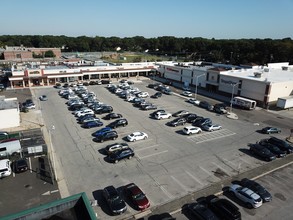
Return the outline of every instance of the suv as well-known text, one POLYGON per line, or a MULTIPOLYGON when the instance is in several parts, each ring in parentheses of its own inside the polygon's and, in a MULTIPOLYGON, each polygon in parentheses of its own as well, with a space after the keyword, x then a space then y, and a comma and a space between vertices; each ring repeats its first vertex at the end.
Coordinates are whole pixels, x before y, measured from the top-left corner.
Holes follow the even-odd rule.
POLYGON ((117 151, 113 153, 108 156, 108 160, 111 162, 118 163, 118 161, 119 161, 126 158, 129 159, 131 159, 134 155, 134 151, 130 148, 126 149, 125 149, 118 151, 117 151))
POLYGON ((241 180, 241 185, 250 189, 257 193, 261 197, 264 202, 268 202, 272 200, 272 197, 270 193, 262 186, 258 183, 252 180, 250 180, 246 178, 245 178, 241 180))
POLYGON ((189 135, 194 134, 198 134, 202 132, 202 129, 198 127, 190 126, 186 126, 188 127, 184 127, 182 131, 184 132, 182 133, 189 135))
POLYGON ((253 191, 247 188, 248 187, 243 187, 237 184, 233 184, 229 187, 229 191, 235 196, 242 201, 250 208, 257 208, 261 206, 262 204, 262 200, 260 196, 253 191))
POLYGON ((124 201, 119 194, 117 190, 114 186, 113 187, 112 185, 105 188, 104 188, 103 192, 103 196, 105 199, 111 211, 114 215, 116 215, 124 213, 127 209, 127 207, 124 201))
POLYGON ((293 153, 293 147, 284 140, 276 138, 277 137, 272 137, 268 139, 267 138, 267 142, 271 144, 275 145, 281 149, 282 150, 286 151, 287 153, 288 154, 293 153))
POLYGON ((2 159, 4 160, 0 160, 0 178, 6 177, 11 175, 11 163, 9 159, 2 159))
POLYGON ((24 172, 28 170, 28 164, 26 159, 22 158, 22 159, 17 160, 13 162, 13 170, 15 173, 19 173, 24 172))
POLYGON ((173 116, 169 113, 165 112, 160 112, 162 113, 157 113, 155 116, 155 118, 159 120, 164 119, 169 119, 173 116))
POLYGON ((127 124, 128 126, 128 121, 125 119, 118 119, 108 125, 108 127, 115 128, 122 126, 125 127, 127 124))
POLYGON ((101 134, 101 135, 96 136, 96 138, 95 139, 100 142, 104 142, 106 140, 116 140, 114 139, 118 138, 118 133, 116 131, 112 130, 107 132, 101 134))
POLYGON ((110 113, 114 110, 113 109, 112 106, 102 106, 104 107, 95 110, 96 115, 97 114, 110 113))
POLYGON ((222 219, 233 220, 241 220, 241 214, 238 207, 233 204, 233 203, 226 199, 215 197, 208 202, 208 207, 218 216, 222 219))
POLYGON ((213 109, 216 113, 221 114, 226 114, 227 112, 226 108, 227 108, 225 104, 215 104, 213 109))

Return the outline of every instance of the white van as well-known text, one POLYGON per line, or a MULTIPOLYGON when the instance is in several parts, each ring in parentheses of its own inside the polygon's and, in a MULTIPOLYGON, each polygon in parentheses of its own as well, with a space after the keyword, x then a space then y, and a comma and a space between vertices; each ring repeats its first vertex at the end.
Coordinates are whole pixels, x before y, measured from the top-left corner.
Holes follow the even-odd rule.
POLYGON ((11 175, 11 164, 10 160, 6 159, 2 159, 1 161, 0 159, 0 178, 6 177, 11 175))

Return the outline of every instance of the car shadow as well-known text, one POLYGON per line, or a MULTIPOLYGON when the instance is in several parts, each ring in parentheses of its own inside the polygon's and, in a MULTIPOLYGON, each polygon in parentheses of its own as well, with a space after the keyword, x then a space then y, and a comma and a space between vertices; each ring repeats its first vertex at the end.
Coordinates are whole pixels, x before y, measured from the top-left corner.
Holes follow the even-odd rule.
POLYGON ((171 220, 176 220, 176 218, 174 218, 168 213, 162 213, 160 214, 156 214, 149 217, 148 220, 164 220, 162 219, 171 220))
POLYGON ((184 204, 181 209, 182 210, 181 213, 183 215, 188 219, 190 220, 197 219, 196 217, 195 219, 195 217, 188 208, 188 204, 184 204))
POLYGON ((185 134, 181 128, 180 130, 176 130, 175 133, 186 136, 189 136, 185 134))
POLYGON ((128 138, 127 140, 127 136, 125 136, 121 139, 124 141, 129 143, 128 138))
POLYGON ((98 202, 98 206, 102 209, 102 211, 108 215, 112 216, 113 215, 107 204, 107 203, 104 198, 103 195, 103 190, 99 189, 100 190, 93 191, 92 194, 94 199, 98 202))
POLYGON ((105 148, 102 148, 98 150, 99 153, 105 156, 107 156, 107 152, 106 152, 105 148))

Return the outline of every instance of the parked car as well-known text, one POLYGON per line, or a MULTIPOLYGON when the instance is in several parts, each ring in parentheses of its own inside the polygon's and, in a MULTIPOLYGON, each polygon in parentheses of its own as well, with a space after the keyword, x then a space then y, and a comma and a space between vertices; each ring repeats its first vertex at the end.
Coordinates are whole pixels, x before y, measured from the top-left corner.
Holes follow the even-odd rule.
POLYGON ((229 188, 229 190, 232 194, 243 202, 244 202, 247 207, 252 208, 257 208, 261 206, 262 204, 262 200, 260 196, 256 193, 250 189, 246 187, 241 186, 237 184, 232 184, 229 188))
POLYGON ((107 145, 105 148, 105 150, 108 155, 117 151, 127 149, 129 148, 129 145, 126 143, 113 143, 115 144, 107 145))
POLYGON ((116 215, 124 213, 127 209, 126 203, 125 202, 120 195, 115 187, 111 185, 103 189, 103 196, 107 203, 112 213, 112 214, 116 215))
POLYGON ((241 214, 238 207, 228 200, 223 198, 221 198, 215 197, 208 201, 208 206, 220 219, 231 220, 241 220, 241 214))
POLYGON ((213 131, 222 129, 222 126, 215 124, 206 124, 202 126, 202 129, 206 131, 212 132, 213 131))
POLYGON ((185 110, 181 110, 179 111, 178 111, 172 114, 173 117, 184 117, 184 116, 189 114, 189 111, 185 110))
POLYGON ((292 145, 288 144, 286 141, 275 137, 272 137, 266 140, 266 141, 271 144, 275 145, 281 149, 282 150, 286 151, 287 153, 288 154, 293 153, 293 149, 292 145))
POLYGON ((265 147, 259 144, 253 144, 249 146, 251 147, 250 148, 249 150, 258 156, 266 161, 271 161, 276 159, 276 156, 270 151, 265 147))
POLYGON ((158 110, 157 110, 151 113, 150 116, 150 117, 155 118, 155 115, 158 113, 163 113, 166 111, 162 109, 158 110))
POLYGON ((92 121, 100 122, 100 119, 93 116, 89 116, 85 118, 84 117, 81 121, 80 119, 80 123, 83 123, 81 124, 86 123, 92 121))
POLYGON ((192 123, 193 126, 202 127, 205 125, 210 124, 212 124, 212 120, 209 118, 202 118, 198 120, 197 120, 192 123))
POLYGON ((182 131, 184 132, 182 133, 189 135, 194 134, 198 134, 202 132, 202 129, 198 127, 192 126, 186 126, 188 127, 184 127, 182 131))
POLYGON ((102 135, 107 132, 111 131, 113 129, 109 127, 105 127, 103 128, 98 130, 91 135, 95 137, 102 135))
POLYGON ((271 144, 267 142, 265 142, 259 141, 261 142, 256 142, 259 144, 265 147, 269 150, 274 154, 276 155, 274 156, 281 158, 286 156, 287 155, 286 151, 282 150, 278 147, 275 145, 271 144))
POLYGON ((133 132, 133 133, 127 136, 127 140, 131 142, 134 142, 138 140, 144 140, 148 138, 148 135, 144 132, 133 132))
POLYGON ((130 159, 135 155, 133 150, 130 148, 126 149, 125 149, 118 151, 117 151, 109 155, 108 156, 107 158, 110 162, 117 163, 121 160, 124 159, 130 159))
POLYGON ((125 194, 136 208, 136 209, 141 210, 141 211, 146 209, 150 207, 150 203, 148 199, 141 189, 135 184, 134 183, 130 183, 124 187, 124 192, 125 194))
POLYGON ((263 202, 270 202, 272 200, 272 196, 263 186, 256 182, 252 180, 245 178, 241 180, 241 185, 250 189, 256 193, 262 198, 263 202))
POLYGON ((103 119, 107 120, 114 119, 122 118, 123 117, 122 114, 116 113, 112 113, 114 112, 110 113, 103 117, 103 119))
POLYGON ((85 115, 91 114, 94 115, 95 114, 93 110, 89 109, 87 109, 76 113, 76 116, 79 118, 85 115))
POLYGON ((118 119, 109 124, 108 127, 115 128, 123 126, 124 128, 127 124, 128 126, 128 121, 126 119, 122 118, 120 119, 118 119))
MULTIPOLYGON (((187 121, 189 123, 193 123, 195 119, 199 118, 200 116, 197 115, 193 113, 189 113, 189 114, 183 116, 187 121)), ((201 118, 203 118, 202 116, 201 118)))
POLYGON ((142 93, 138 93, 137 95, 138 96, 136 97, 145 98, 149 97, 149 96, 148 92, 140 92, 142 93))
POLYGON ((227 114, 227 109, 225 108, 227 108, 225 104, 221 103, 217 103, 219 104, 215 104, 213 109, 216 113, 221 114, 227 114))
POLYGON ((151 98, 155 98, 156 99, 162 97, 162 93, 161 92, 157 92, 151 96, 151 98))
POLYGON ((175 127, 178 126, 187 124, 186 123, 186 119, 184 118, 175 118, 175 119, 169 122, 168 121, 168 125, 175 127))
POLYGON ((159 111, 155 116, 155 118, 159 120, 164 119, 170 119, 172 117, 171 113, 163 112, 160 113, 159 111))
POLYGON ((188 91, 183 91, 181 94, 181 95, 189 97, 192 97, 192 93, 188 91))
POLYGON ((1 159, 0 162, 0 179, 4 177, 10 176, 12 172, 11 171, 11 161, 8 159, 1 159))
POLYGON ((153 110, 157 109, 157 106, 153 104, 148 104, 141 106, 141 109, 144 110, 153 110))
POLYGON ((201 101, 200 100, 199 107, 212 111, 210 110, 213 110, 213 106, 209 103, 206 101, 201 101))
POLYGON ((195 105, 199 105, 200 103, 200 101, 194 98, 191 98, 186 101, 188 102, 195 105))
POLYGON ((15 160, 13 163, 13 170, 15 173, 19 173, 24 172, 28 170, 28 164, 26 159, 24 158, 20 158, 22 159, 15 160))
POLYGON ((41 95, 39 98, 39 100, 43 101, 47 101, 48 99, 49 98, 45 95, 41 95))
POLYGON ((103 142, 107 140, 114 140, 118 138, 118 133, 116 131, 112 130, 110 131, 108 131, 96 136, 95 135, 95 140, 99 142, 103 142))
POLYGON ((197 219, 206 220, 219 220, 219 219, 207 206, 207 205, 200 203, 190 203, 192 204, 188 204, 187 207, 188 211, 197 219))
POLYGON ((97 109, 95 111, 96 114, 111 113, 113 110, 112 106, 110 106, 106 105, 106 106, 101 107, 103 108, 97 109))
POLYGON ((82 127, 86 128, 90 128, 103 126, 103 122, 99 121, 86 121, 88 122, 84 122, 82 126, 82 127))
POLYGON ((262 133, 267 134, 277 133, 281 133, 281 129, 274 127, 266 127, 261 129, 262 133))
POLYGON ((35 109, 36 107, 37 106, 33 103, 24 103, 23 106, 24 108, 29 109, 35 109))

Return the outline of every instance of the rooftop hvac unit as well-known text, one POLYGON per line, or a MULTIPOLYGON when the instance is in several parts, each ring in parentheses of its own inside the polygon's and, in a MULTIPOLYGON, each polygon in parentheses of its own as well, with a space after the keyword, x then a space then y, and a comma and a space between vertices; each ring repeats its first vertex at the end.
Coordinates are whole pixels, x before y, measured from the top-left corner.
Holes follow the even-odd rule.
POLYGON ((261 72, 254 72, 254 76, 257 78, 261 78, 262 74, 261 72))
POLYGON ((269 72, 269 68, 265 68, 264 71, 265 72, 269 72))

